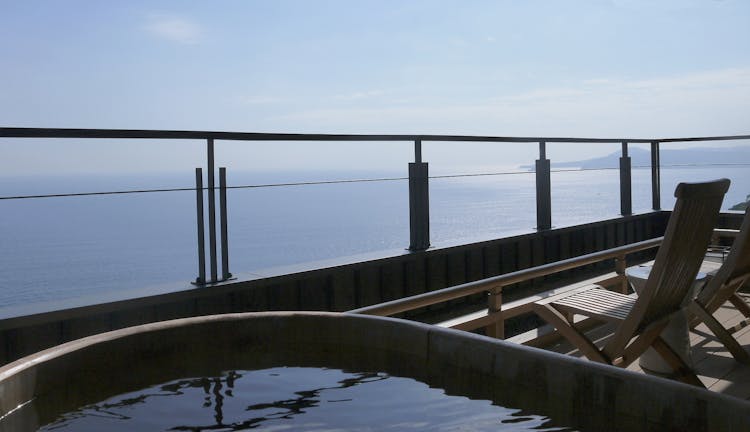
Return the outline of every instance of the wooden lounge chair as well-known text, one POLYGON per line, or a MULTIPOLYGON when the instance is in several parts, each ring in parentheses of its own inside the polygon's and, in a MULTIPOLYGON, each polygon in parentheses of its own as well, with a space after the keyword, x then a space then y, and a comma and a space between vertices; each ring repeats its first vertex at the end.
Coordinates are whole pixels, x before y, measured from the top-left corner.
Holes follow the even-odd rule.
POLYGON ((750 364, 750 356, 732 335, 750 323, 750 306, 737 294, 737 290, 745 284, 750 277, 750 208, 747 209, 739 231, 736 236, 729 252, 718 270, 708 282, 695 299, 690 303, 689 310, 696 318, 691 322, 692 328, 702 321, 726 347, 736 360, 743 363, 750 364), (745 318, 740 323, 728 329, 724 327, 713 315, 726 301, 730 301, 745 318))
POLYGON ((714 227, 723 198, 729 186, 729 180, 722 179, 711 182, 690 184, 680 183, 675 190, 676 203, 667 226, 663 242, 657 253, 652 270, 644 286, 643 295, 635 297, 610 291, 596 285, 587 286, 561 296, 534 303, 534 311, 549 323, 591 360, 621 367, 626 367, 635 360, 649 347, 653 347, 675 371, 675 378, 698 386, 702 384, 690 367, 659 337, 672 315, 679 312, 682 304, 697 275, 714 227), (614 334, 601 349, 572 323, 574 314, 582 315, 618 324, 614 334))

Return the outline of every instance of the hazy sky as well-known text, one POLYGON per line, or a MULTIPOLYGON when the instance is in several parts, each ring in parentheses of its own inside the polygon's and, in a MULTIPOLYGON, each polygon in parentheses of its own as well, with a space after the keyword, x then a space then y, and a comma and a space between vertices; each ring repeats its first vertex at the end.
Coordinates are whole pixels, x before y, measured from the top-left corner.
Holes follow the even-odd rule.
MULTIPOLYGON (((745 0, 605 1, 408 1, 322 1, 50 1, 0 0, 0 126, 217 130, 263 132, 467 134, 513 136, 657 137, 750 134, 750 2, 745 0)), ((127 143, 66 141, 64 145, 34 140, 0 142, 2 172, 189 170, 203 161, 202 143, 127 143)), ((323 145, 274 143, 232 144, 217 143, 217 158, 231 169, 345 168, 404 168, 413 154, 411 144, 349 144, 323 145)), ((531 163, 536 154, 535 145, 426 145, 424 157, 439 169, 531 163)), ((561 161, 616 151, 618 146, 550 146, 549 155, 561 161)))

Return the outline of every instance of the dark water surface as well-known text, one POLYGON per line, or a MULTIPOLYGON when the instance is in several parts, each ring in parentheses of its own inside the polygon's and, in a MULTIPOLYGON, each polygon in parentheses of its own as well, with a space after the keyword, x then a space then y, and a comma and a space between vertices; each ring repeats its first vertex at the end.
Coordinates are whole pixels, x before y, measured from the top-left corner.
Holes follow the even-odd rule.
POLYGON ((111 398, 64 415, 53 423, 43 427, 41 431, 110 431, 114 432, 139 431, 239 431, 243 430, 290 431, 568 431, 573 429, 553 426, 549 418, 495 405, 485 400, 475 400, 460 396, 446 395, 444 391, 414 380, 381 373, 356 373, 333 369, 281 367, 254 371, 230 371, 218 376, 177 380, 111 398))

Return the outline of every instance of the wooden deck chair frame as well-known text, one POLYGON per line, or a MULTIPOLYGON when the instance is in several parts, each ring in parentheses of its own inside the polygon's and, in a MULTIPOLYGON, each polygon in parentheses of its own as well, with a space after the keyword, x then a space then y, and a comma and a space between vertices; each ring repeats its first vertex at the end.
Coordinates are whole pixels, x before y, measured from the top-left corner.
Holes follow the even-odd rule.
POLYGON ((750 365, 750 356, 732 335, 750 323, 750 306, 736 293, 750 278, 750 206, 746 211, 739 231, 734 239, 732 246, 722 265, 697 296, 690 304, 690 312, 697 318, 691 321, 692 328, 702 321, 709 329, 724 345, 737 361, 750 365), (730 328, 726 328, 712 315, 727 301, 731 302, 745 318, 738 324, 730 328))
POLYGON ((731 182, 725 179, 702 183, 680 183, 675 190, 676 203, 667 225, 663 242, 658 251, 652 268, 641 295, 637 298, 607 290, 597 285, 586 286, 571 293, 534 303, 534 310, 539 316, 552 325, 590 360, 622 367, 626 367, 635 360, 649 347, 653 347, 675 371, 675 378, 694 385, 703 386, 693 371, 664 341, 660 336, 673 314, 680 311, 684 300, 697 275, 717 219, 722 200, 731 182), (582 315, 617 324, 614 335, 600 348, 582 332, 574 327, 572 317, 576 314, 582 315))

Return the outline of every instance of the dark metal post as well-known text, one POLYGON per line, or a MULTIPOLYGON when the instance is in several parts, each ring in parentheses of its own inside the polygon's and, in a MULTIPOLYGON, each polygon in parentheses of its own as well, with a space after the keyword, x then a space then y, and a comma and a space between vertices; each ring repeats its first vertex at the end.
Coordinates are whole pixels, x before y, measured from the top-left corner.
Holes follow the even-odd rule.
POLYGON ((620 182, 621 214, 622 216, 632 215, 632 191, 631 168, 631 159, 628 154, 628 142, 622 142, 622 155, 620 159, 620 182))
POLYGON ((660 197, 660 165, 659 142, 655 141, 651 143, 651 163, 652 185, 652 206, 653 210, 661 210, 660 197))
POLYGON ((429 230, 429 204, 428 163, 422 162, 421 145, 421 140, 415 140, 415 163, 409 163, 409 195, 410 217, 410 243, 409 250, 416 251, 425 250, 430 247, 429 230))
POLYGON ((546 158, 546 142, 539 142, 540 157, 536 162, 536 192, 537 214, 537 230, 545 230, 551 228, 551 187, 550 160, 546 158))
POLYGON ((226 168, 222 166, 219 170, 219 184, 220 195, 219 199, 220 205, 220 220, 222 267, 222 280, 227 280, 233 275, 229 272, 228 253, 228 239, 227 216, 226 182, 226 168))
POLYGON ((217 261, 216 236, 215 193, 214 168, 214 139, 207 139, 207 158, 208 170, 207 174, 208 178, 208 206, 209 228, 209 238, 211 273, 211 282, 216 282, 218 278, 217 261))
POLYGON ((205 260, 204 218, 203 193, 203 187, 202 168, 195 168, 196 192, 197 225, 198 247, 198 265, 199 275, 195 282, 197 284, 202 285, 206 283, 205 260))

